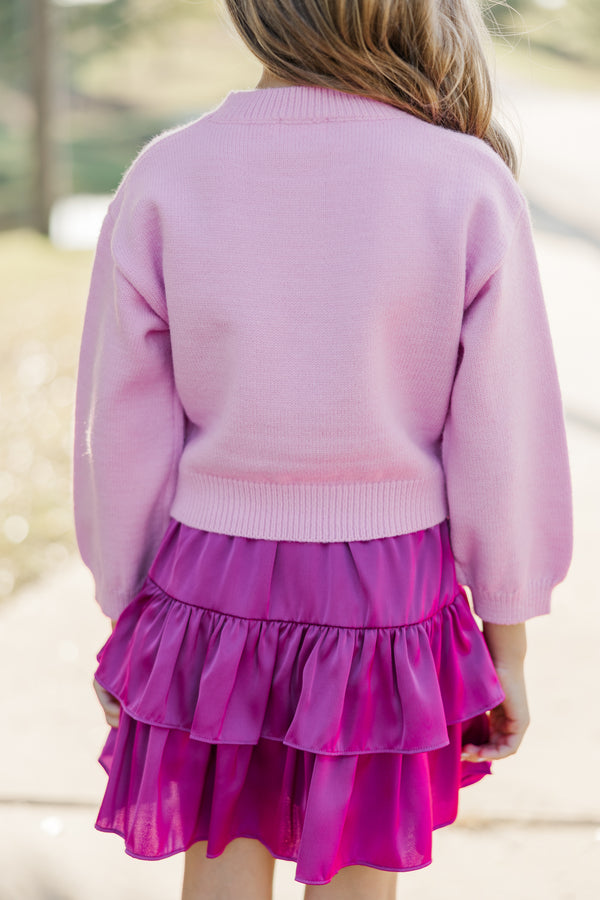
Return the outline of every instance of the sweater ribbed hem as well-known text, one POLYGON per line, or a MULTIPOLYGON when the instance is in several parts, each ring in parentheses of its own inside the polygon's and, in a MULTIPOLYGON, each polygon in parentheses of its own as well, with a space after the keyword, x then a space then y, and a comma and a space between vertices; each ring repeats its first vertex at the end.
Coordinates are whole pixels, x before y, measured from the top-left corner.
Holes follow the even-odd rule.
POLYGON ((186 525, 208 531, 261 539, 306 542, 336 542, 377 539, 425 529, 443 521, 448 515, 443 472, 428 480, 343 483, 292 483, 254 482, 224 478, 202 473, 181 472, 171 510, 171 516, 186 525))
POLYGON ((550 614, 551 610, 551 593, 553 589, 564 577, 558 575, 554 578, 547 578, 530 583, 523 588, 512 592, 483 590, 471 586, 468 582, 463 580, 457 566, 457 575, 459 583, 468 585, 473 595, 473 607, 475 614, 485 621, 496 624, 517 624, 538 616, 550 614))
POLYGON ((286 121, 313 122, 346 119, 384 119, 407 114, 388 103, 364 95, 311 85, 292 85, 276 88, 260 88, 230 91, 221 103, 208 114, 213 121, 236 122, 278 122, 286 121))

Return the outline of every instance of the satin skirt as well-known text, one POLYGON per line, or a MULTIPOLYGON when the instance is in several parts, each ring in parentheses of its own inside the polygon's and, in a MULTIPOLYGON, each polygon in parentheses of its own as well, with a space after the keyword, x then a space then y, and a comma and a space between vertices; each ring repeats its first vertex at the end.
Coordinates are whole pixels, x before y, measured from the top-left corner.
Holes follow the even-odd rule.
POLYGON ((96 680, 122 703, 119 726, 111 729, 98 759, 109 777, 95 828, 122 836, 129 856, 157 860, 185 850, 198 841, 207 841, 207 857, 217 857, 236 836, 259 839, 275 858, 296 861, 296 880, 308 884, 326 884, 342 867, 359 864, 399 872, 431 864, 432 832, 457 818, 459 789, 491 774, 491 763, 460 761, 462 745, 487 741, 490 732, 487 712, 505 699, 482 633, 472 613, 464 588, 457 583, 447 520, 415 533, 364 541, 313 543, 262 540, 202 531, 171 520, 141 590, 121 614, 113 632, 99 652, 96 680))

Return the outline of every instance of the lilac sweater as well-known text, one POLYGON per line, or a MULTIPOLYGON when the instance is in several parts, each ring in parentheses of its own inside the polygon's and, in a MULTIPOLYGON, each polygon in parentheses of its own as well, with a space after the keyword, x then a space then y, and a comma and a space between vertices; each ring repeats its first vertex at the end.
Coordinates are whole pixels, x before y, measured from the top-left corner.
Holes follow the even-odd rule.
POLYGON ((459 582, 471 588, 475 612, 487 621, 511 624, 550 611, 551 588, 565 578, 572 555, 572 497, 563 408, 525 197, 503 161, 482 140, 435 126, 380 101, 310 85, 230 92, 219 105, 195 121, 151 140, 128 170, 110 204, 96 251, 81 348, 75 420, 74 492, 76 527, 81 556, 95 577, 97 602, 114 619, 140 588, 170 517, 197 528, 256 539, 321 542, 368 540, 425 529, 448 517, 459 582))

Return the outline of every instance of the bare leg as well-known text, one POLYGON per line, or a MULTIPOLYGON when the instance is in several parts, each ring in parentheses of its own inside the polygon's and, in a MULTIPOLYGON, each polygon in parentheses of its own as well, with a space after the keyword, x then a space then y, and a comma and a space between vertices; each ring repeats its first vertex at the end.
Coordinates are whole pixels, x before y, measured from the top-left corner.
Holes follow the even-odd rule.
POLYGON ((198 842, 185 852, 185 859, 182 900, 264 900, 272 900, 272 888, 274 868, 274 859, 264 845, 257 840, 248 838, 237 838, 228 844, 223 853, 218 858, 206 858, 207 841, 198 842))
POLYGON ((357 865, 343 868, 334 876, 329 884, 319 885, 305 885, 304 900, 396 900, 397 872, 391 872, 370 867, 357 865))

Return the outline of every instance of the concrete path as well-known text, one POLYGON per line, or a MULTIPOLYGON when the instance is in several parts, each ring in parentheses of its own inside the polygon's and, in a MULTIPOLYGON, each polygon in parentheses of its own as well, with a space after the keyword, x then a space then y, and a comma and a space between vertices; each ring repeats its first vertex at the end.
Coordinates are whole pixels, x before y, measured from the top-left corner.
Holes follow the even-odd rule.
MULTIPOLYGON (((459 820, 434 834, 434 865, 422 870, 398 875, 398 898, 449 900, 485 894, 486 900, 595 900, 600 894, 600 723, 598 712, 600 599, 594 566, 598 552, 600 497, 600 296, 600 256, 596 239, 598 203, 590 216, 584 192, 577 196, 563 185, 569 155, 553 151, 557 166, 552 180, 537 179, 531 169, 531 193, 524 177, 523 185, 536 204, 536 241, 565 404, 574 487, 576 549, 568 578, 553 591, 553 614, 528 621, 527 672, 531 725, 517 756, 495 763, 493 776, 462 790, 459 820)), ((108 634, 109 624, 93 600, 91 576, 76 558, 57 573, 0 605, 0 682, 2 686, 2 740, 0 744, 0 900, 179 900, 183 858, 147 863, 126 857, 119 837, 96 832, 93 825, 106 778, 96 759, 108 729, 91 687, 96 653, 108 634)), ((523 125, 532 158, 546 159, 547 140, 560 140, 560 132, 547 136, 548 122, 524 96, 513 101, 531 116, 523 125)), ((294 863, 276 862, 274 900, 302 898, 303 886, 294 880, 294 863)), ((555 117, 568 116, 575 100, 566 97, 555 108, 555 117)))

